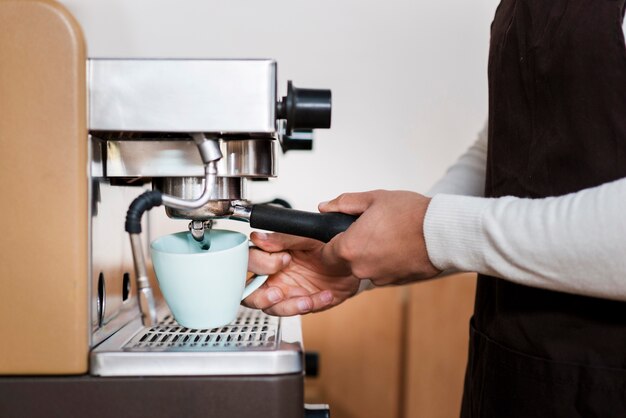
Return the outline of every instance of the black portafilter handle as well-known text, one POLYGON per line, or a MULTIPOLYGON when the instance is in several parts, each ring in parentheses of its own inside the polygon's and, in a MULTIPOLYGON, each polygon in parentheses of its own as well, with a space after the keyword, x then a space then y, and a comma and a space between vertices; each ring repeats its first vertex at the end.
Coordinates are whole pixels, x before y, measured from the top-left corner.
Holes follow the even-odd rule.
POLYGON ((252 205, 249 221, 251 226, 255 228, 315 239, 326 243, 338 234, 345 231, 357 218, 357 216, 334 212, 328 213, 315 213, 284 208, 271 205, 261 205, 252 205))

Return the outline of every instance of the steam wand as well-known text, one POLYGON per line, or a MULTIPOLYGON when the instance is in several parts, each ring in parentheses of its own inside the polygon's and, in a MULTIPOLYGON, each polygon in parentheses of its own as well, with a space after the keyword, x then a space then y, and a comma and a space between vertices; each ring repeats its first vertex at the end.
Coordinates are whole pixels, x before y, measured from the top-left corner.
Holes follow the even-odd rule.
POLYGON ((205 167, 205 182, 202 194, 199 198, 192 200, 187 200, 164 194, 157 190, 148 191, 139 196, 131 204, 126 215, 125 229, 129 234, 136 276, 139 306, 142 317, 143 326, 154 326, 157 322, 156 305, 148 277, 141 239, 141 219, 144 212, 162 204, 169 207, 180 209, 195 209, 203 206, 210 201, 211 196, 215 189, 217 180, 217 161, 223 157, 217 139, 207 139, 203 133, 194 133, 192 136, 198 148, 205 167))

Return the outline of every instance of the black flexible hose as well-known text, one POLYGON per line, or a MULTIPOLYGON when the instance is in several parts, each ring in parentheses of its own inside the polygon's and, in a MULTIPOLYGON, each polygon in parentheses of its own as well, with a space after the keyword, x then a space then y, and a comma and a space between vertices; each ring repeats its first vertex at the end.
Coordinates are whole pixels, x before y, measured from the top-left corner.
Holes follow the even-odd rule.
POLYGON ((125 230, 131 234, 137 234, 141 233, 141 219, 144 212, 154 207, 162 205, 162 193, 156 189, 152 191, 147 191, 136 198, 130 205, 126 215, 125 230))

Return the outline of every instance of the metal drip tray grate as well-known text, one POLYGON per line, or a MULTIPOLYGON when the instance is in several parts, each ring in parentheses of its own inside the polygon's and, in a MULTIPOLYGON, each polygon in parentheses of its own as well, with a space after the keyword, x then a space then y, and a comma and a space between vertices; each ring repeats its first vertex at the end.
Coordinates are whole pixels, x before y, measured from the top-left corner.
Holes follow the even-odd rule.
POLYGON ((183 327, 176 323, 165 305, 158 316, 163 319, 158 325, 148 328, 143 326, 139 316, 92 350, 90 358, 90 373, 99 376, 178 376, 189 375, 216 376, 239 375, 270 375, 302 373, 303 368, 301 324, 299 317, 280 318, 269 316, 260 311, 240 307, 237 319, 227 326, 213 329, 191 329, 183 327))
POLYGON ((191 329, 182 327, 169 315, 158 325, 137 334, 123 349, 133 351, 198 351, 239 350, 243 348, 248 350, 263 349, 272 349, 276 348, 279 322, 278 318, 268 316, 259 311, 246 310, 242 309, 234 322, 224 327, 211 329, 191 329))

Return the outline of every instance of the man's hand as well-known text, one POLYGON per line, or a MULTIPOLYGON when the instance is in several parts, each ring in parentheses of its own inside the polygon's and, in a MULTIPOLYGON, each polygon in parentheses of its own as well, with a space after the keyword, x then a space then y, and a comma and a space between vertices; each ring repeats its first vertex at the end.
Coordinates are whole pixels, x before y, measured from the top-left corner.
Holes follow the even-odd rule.
POLYGON ((359 286, 359 280, 351 274, 348 266, 343 263, 335 264, 326 264, 320 255, 324 244, 320 241, 283 234, 268 234, 253 232, 250 239, 259 249, 250 249, 249 270, 258 274, 269 274, 269 278, 261 287, 244 300, 244 305, 263 310, 271 315, 288 316, 325 310, 342 302, 356 293, 359 286))
POLYGON ((263 286, 248 297, 243 303, 247 306, 261 309, 270 314, 285 316, 325 310, 342 302, 355 294, 362 279, 370 279, 376 285, 398 284, 430 278, 440 273, 432 264, 427 255, 423 230, 423 221, 430 199, 413 192, 379 190, 371 192, 344 194, 319 206, 320 212, 340 212, 360 216, 346 231, 336 236, 327 244, 314 240, 282 234, 253 233, 250 240, 260 248, 250 250, 249 269, 258 274, 270 274, 269 278, 263 286))
POLYGON ((321 212, 340 212, 360 216, 347 231, 335 237, 322 249, 322 259, 329 264, 345 263, 349 266, 352 273, 360 279, 369 279, 376 285, 398 284, 431 278, 440 273, 431 262, 427 253, 423 229, 424 218, 431 198, 412 192, 377 190, 363 193, 351 193, 343 194, 331 201, 320 204, 319 208, 321 212))

